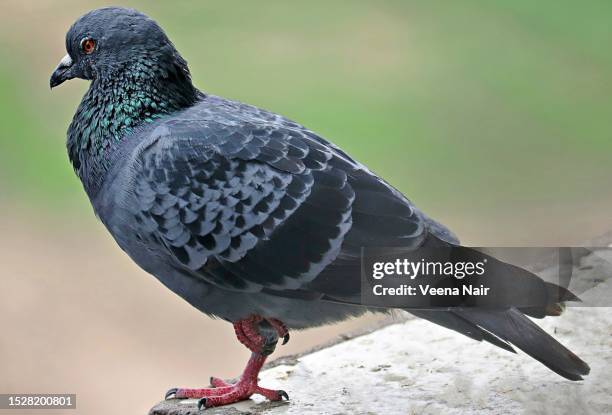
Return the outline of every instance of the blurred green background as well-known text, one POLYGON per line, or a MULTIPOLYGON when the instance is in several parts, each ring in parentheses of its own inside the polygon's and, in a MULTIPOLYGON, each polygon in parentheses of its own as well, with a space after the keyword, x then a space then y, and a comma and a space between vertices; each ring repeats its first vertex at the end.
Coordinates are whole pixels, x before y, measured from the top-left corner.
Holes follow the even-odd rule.
MULTIPOLYGON (((612 225, 608 185, 612 172, 612 52, 612 3, 605 1, 566 2, 552 1, 486 1, 468 0, 440 2, 405 1, 261 2, 232 1, 124 2, 157 18, 189 62, 195 82, 202 90, 258 105, 283 114, 310 127, 342 147, 405 192, 421 208, 446 222, 469 242, 480 244, 532 244, 580 242, 604 226, 612 225)), ((0 172, 3 200, 32 211, 62 217, 89 213, 84 195, 67 162, 63 144, 66 129, 87 83, 76 80, 50 93, 47 76, 64 53, 64 33, 76 16, 103 2, 63 1, 2 2, 0 89, 0 172)))
MULTIPOLYGON (((119 2, 140 9, 158 21, 190 64, 195 84, 204 91, 251 103, 287 115, 336 143, 408 195, 423 210, 443 222, 471 245, 567 245, 580 243, 612 228, 612 52, 612 2, 600 0, 578 2, 545 0, 359 1, 141 1, 119 2)), ((14 333, 0 342, 0 392, 79 392, 83 414, 109 413, 110 405, 103 397, 129 387, 133 394, 122 397, 119 413, 144 413, 168 387, 180 385, 204 386, 210 374, 232 376, 247 353, 234 341, 230 325, 205 319, 130 263, 95 220, 85 195, 68 162, 64 146, 65 132, 87 84, 77 79, 49 92, 49 75, 64 53, 65 31, 80 14, 107 2, 66 0, 3 0, 0 4, 0 233, 1 282, 11 289, 2 289, 0 323, 14 333), (166 330, 188 330, 191 338, 179 349, 166 330), (222 352, 238 356, 229 362, 214 356, 222 352)), ((336 330, 298 334, 285 351, 297 351, 334 334, 336 330)))

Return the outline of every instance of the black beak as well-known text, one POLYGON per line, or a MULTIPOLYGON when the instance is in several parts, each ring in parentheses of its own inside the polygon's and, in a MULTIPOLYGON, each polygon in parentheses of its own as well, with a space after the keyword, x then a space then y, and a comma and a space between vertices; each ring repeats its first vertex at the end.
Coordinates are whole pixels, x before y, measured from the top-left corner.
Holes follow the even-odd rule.
POLYGON ((72 72, 73 62, 70 56, 67 54, 60 62, 52 74, 50 80, 50 88, 53 88, 61 84, 65 81, 74 78, 74 76, 72 72))

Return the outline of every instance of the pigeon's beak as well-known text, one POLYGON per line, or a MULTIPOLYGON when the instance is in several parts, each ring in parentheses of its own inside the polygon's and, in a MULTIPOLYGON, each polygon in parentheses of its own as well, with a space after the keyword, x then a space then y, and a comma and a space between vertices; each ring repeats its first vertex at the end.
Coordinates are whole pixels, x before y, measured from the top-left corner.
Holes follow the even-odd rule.
POLYGON ((74 78, 74 76, 72 72, 73 64, 71 57, 67 53, 62 59, 52 74, 50 80, 50 88, 53 88, 61 84, 65 81, 74 78))

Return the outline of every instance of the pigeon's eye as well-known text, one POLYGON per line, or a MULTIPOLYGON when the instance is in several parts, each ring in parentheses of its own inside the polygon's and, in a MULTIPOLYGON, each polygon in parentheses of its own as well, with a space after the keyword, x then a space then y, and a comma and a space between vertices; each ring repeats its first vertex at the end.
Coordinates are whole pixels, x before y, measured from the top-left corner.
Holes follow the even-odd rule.
POLYGON ((86 54, 90 54, 94 51, 96 46, 96 42, 94 39, 85 37, 87 38, 82 39, 80 44, 82 51, 86 54))

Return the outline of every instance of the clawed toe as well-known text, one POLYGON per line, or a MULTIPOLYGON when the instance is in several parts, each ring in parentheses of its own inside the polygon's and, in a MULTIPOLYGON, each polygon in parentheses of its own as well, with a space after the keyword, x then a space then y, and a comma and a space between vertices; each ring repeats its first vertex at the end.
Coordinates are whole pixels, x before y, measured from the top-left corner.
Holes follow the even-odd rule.
POLYGON ((211 376, 210 379, 210 384, 213 388, 224 387, 232 386, 232 384, 225 381, 224 380, 217 377, 211 376))
POLYGON ((271 401, 280 401, 284 399, 289 400, 288 394, 283 390, 277 390, 269 389, 258 386, 257 385, 253 391, 254 394, 258 394, 266 398, 271 401))
POLYGON ((171 388, 166 392, 165 397, 164 399, 166 400, 177 397, 176 396, 176 393, 178 389, 179 388, 171 388))
POLYGON ((207 408, 207 403, 208 399, 206 398, 202 398, 198 401, 197 406, 198 410, 202 410, 207 408))

